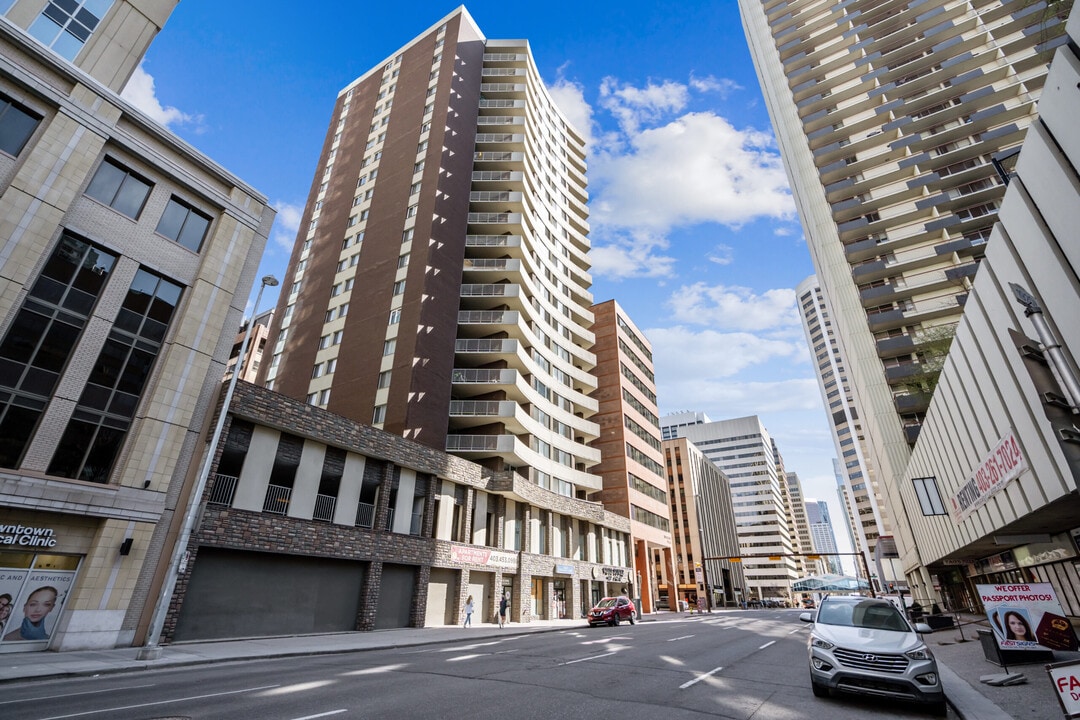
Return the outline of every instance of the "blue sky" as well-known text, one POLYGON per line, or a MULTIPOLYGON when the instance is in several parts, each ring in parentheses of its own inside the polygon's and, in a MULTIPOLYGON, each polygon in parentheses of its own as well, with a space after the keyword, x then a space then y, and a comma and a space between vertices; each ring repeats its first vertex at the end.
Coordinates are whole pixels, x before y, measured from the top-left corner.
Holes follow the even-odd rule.
MULTIPOLYGON (((807 496, 828 500, 835 519, 842 517, 832 473, 833 448, 795 305, 793 287, 813 272, 734 1, 505 3, 484 0, 465 6, 488 38, 528 38, 541 74, 565 114, 588 136, 595 300, 617 299, 654 345, 661 413, 700 409, 716 420, 758 413, 779 444, 788 468, 800 474, 807 496)), ((124 93, 202 152, 268 196, 279 212, 260 270, 282 278, 337 92, 457 7, 449 3, 313 3, 182 0, 124 93)), ((838 541, 846 547, 846 533, 838 526, 838 541)))

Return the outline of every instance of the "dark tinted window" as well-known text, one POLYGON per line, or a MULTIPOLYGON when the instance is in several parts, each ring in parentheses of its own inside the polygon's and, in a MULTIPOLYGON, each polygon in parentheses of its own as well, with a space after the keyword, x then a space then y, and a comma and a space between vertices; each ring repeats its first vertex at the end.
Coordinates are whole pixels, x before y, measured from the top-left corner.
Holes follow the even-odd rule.
POLYGON ((19 104, 4 94, 0 93, 0 150, 14 156, 20 153, 42 119, 39 115, 19 104))
POLYGON ((87 189, 86 194, 95 199, 132 218, 137 218, 149 194, 151 184, 109 158, 105 158, 87 189))
POLYGON ((175 241, 194 252, 199 252, 211 221, 209 217, 173 196, 169 202, 157 226, 158 233, 175 241))

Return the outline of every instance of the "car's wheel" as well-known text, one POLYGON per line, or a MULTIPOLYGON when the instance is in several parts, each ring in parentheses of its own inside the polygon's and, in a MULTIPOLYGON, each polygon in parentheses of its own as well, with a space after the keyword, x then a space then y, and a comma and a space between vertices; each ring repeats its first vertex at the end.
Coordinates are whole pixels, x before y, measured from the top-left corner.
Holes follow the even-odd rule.
POLYGON ((631 625, 634 625, 636 621, 635 620, 635 616, 632 612, 629 617, 629 621, 631 625))
POLYGON ((947 702, 943 700, 931 704, 929 708, 930 714, 935 717, 946 717, 948 712, 947 702))
POLYGON ((613 613, 612 622, 612 626, 619 626, 620 622, 620 617, 618 612, 617 611, 613 613))
POLYGON ((815 697, 824 698, 829 697, 830 693, 829 688, 823 684, 811 679, 812 690, 815 697))

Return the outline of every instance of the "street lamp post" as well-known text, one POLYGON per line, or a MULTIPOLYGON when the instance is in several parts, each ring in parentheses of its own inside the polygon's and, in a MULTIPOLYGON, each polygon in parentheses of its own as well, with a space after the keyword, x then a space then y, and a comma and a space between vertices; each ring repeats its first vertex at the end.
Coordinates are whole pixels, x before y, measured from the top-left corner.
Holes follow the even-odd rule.
POLYGON ((215 457, 232 397, 243 367, 252 329, 264 289, 268 286, 273 287, 280 283, 273 275, 263 276, 253 307, 251 319, 247 325, 216 424, 200 469, 196 483, 190 495, 183 527, 176 541, 149 628, 146 642, 137 655, 139 660, 154 660, 160 658, 162 650, 159 644, 167 612, 198 512, 200 500, 209 478, 209 472, 215 457))

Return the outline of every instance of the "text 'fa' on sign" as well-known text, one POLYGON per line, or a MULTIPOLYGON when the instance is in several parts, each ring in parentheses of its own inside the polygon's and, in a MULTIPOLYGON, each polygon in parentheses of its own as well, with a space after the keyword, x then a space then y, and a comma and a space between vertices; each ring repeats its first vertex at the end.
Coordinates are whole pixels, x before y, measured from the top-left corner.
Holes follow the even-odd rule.
POLYGON ((1080 718, 1080 660, 1050 664, 1045 666, 1063 710, 1065 718, 1073 719, 1080 718))

